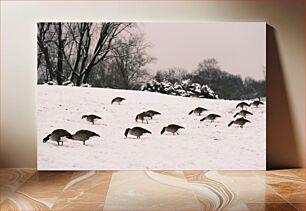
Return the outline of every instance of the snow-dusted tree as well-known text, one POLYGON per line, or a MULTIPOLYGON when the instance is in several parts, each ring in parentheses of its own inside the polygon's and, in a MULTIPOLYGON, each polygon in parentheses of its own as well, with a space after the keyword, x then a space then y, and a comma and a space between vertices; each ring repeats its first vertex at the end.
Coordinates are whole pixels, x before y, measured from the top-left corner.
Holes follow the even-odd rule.
POLYGON ((206 85, 201 85, 197 83, 192 83, 190 79, 187 79, 180 82, 177 82, 173 84, 166 80, 161 81, 163 82, 159 82, 155 79, 150 81, 143 86, 141 90, 144 91, 157 92, 166 94, 182 96, 187 97, 194 97, 205 98, 216 99, 219 97, 214 93, 215 92, 206 85))

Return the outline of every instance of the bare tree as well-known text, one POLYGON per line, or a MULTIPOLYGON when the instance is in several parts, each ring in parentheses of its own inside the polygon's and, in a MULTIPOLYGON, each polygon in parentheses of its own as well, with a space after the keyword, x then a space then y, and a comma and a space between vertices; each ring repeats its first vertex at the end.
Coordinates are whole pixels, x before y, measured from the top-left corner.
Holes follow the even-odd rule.
POLYGON ((38 23, 37 27, 38 27, 37 43, 39 47, 40 50, 38 56, 38 67, 40 66, 41 62, 42 55, 43 55, 46 65, 46 73, 48 79, 50 76, 50 80, 53 80, 54 75, 53 74, 53 69, 49 52, 48 44, 50 43, 50 39, 48 39, 48 33, 50 29, 51 23, 38 23))
POLYGON ((142 34, 133 34, 133 35, 123 38, 119 40, 116 40, 115 44, 117 47, 112 50, 111 55, 113 57, 112 62, 112 66, 120 76, 122 84, 123 84, 122 88, 127 89, 131 89, 135 88, 135 85, 139 84, 144 77, 148 75, 146 68, 146 65, 150 63, 155 61, 155 58, 151 57, 147 52, 147 48, 151 45, 144 43, 144 39, 142 34))
POLYGON ((42 63, 42 58, 45 62, 45 67, 49 76, 46 80, 55 80, 58 84, 62 84, 63 80, 68 80, 72 81, 78 86, 85 82, 86 84, 89 75, 97 64, 104 61, 109 53, 116 46, 112 43, 119 35, 121 33, 134 25, 130 23, 38 23, 38 31, 37 40, 39 48, 38 62, 37 67, 39 68, 43 62, 42 63), (69 73, 67 77, 64 77, 64 72, 69 73))
POLYGON ((120 33, 129 28, 133 24, 129 23, 70 23, 67 27, 69 31, 68 32, 73 41, 69 44, 65 50, 65 59, 71 71, 70 80, 76 82, 76 85, 80 85, 83 83, 87 83, 88 76, 96 65, 100 62, 104 61, 111 50, 116 47, 112 42, 117 38, 120 33), (73 56, 68 52, 75 51, 75 53, 73 56))
POLYGON ((199 62, 199 67, 197 68, 202 69, 208 69, 206 70, 215 69, 220 69, 219 62, 214 58, 211 58, 203 60, 200 64, 199 62))

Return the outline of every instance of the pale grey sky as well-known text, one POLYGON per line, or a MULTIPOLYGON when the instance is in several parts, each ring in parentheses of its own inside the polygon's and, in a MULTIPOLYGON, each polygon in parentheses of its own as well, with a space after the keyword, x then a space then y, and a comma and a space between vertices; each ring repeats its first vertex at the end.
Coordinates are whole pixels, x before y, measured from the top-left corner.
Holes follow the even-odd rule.
POLYGON ((145 34, 146 41, 150 42, 152 47, 149 51, 157 60, 154 64, 150 64, 149 67, 153 71, 160 69, 164 69, 172 67, 182 67, 190 71, 194 70, 200 61, 207 58, 216 58, 219 62, 221 69, 234 74, 240 74, 243 78, 249 76, 255 79, 264 79, 263 66, 266 66, 266 23, 260 22, 246 22, 242 23, 236 22, 202 22, 200 23, 143 23, 138 25, 145 34))

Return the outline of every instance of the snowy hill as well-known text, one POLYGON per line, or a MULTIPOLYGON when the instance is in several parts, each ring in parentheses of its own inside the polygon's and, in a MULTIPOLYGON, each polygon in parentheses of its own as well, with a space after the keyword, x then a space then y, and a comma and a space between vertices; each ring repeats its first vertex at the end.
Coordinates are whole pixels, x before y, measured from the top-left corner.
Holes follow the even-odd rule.
POLYGON ((235 125, 228 127, 228 123, 234 119, 233 115, 240 109, 235 109, 238 101, 219 100, 181 97, 149 92, 95 88, 39 85, 37 89, 38 145, 38 170, 71 170, 84 169, 116 170, 161 169, 166 170, 193 169, 265 169, 266 159, 266 104, 258 108, 252 107, 248 108, 254 115, 247 118, 252 122, 241 128, 235 125), (101 136, 88 141, 85 147, 81 142, 68 140, 61 146, 57 146, 57 142, 49 141, 43 144, 42 139, 56 128, 63 128, 74 134, 79 129, 86 129, 97 133, 101 136), (147 124, 135 121, 135 115, 149 109, 158 111, 163 114, 155 117, 147 124), (125 128, 139 126, 152 132, 152 134, 146 134, 139 139, 130 136, 126 139, 124 135, 125 128), (172 123, 181 125, 186 128, 179 131, 180 135, 174 135, 167 133, 160 135, 162 127, 172 123), (94 126, 80 117, 85 114, 95 114, 103 117, 94 126), (214 122, 200 122, 199 120, 209 113, 215 113, 222 116, 214 122), (189 111, 199 106, 208 109, 202 116, 188 115, 189 111), (128 99, 120 105, 115 104, 111 105, 111 100, 118 96, 128 99))

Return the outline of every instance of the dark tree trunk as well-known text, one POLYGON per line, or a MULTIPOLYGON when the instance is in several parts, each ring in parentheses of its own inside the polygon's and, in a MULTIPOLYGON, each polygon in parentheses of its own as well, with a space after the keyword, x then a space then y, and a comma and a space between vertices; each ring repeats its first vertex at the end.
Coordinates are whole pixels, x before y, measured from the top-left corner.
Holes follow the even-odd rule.
POLYGON ((63 63, 64 55, 63 56, 64 50, 64 41, 62 39, 62 24, 60 23, 58 23, 58 43, 57 60, 57 68, 56 77, 58 85, 62 85, 63 80, 62 82, 63 67, 63 63))
POLYGON ((81 85, 83 82, 82 78, 84 77, 81 75, 78 77, 77 76, 76 85, 77 86, 81 86, 81 85))
POLYGON ((87 83, 88 78, 89 76, 90 70, 88 73, 84 75, 82 82, 83 83, 87 83))
POLYGON ((71 71, 69 78, 69 81, 74 82, 75 75, 74 71, 71 71))
POLYGON ((76 60, 74 64, 73 71, 70 77, 70 81, 75 82, 78 87, 79 81, 80 76, 76 75, 76 72, 81 72, 77 70, 79 69, 79 63, 81 59, 82 55, 82 51, 84 35, 85 33, 86 23, 80 23, 79 25, 78 23, 78 28, 80 35, 80 36, 77 49, 76 60))
POLYGON ((52 65, 50 59, 49 53, 48 51, 48 47, 43 47, 42 51, 43 51, 46 63, 46 68, 49 73, 50 79, 51 80, 53 80, 54 76, 53 78, 53 70, 52 65))
POLYGON ((40 66, 41 62, 41 58, 42 56, 41 55, 43 54, 39 53, 38 55, 37 66, 37 70, 40 66))

